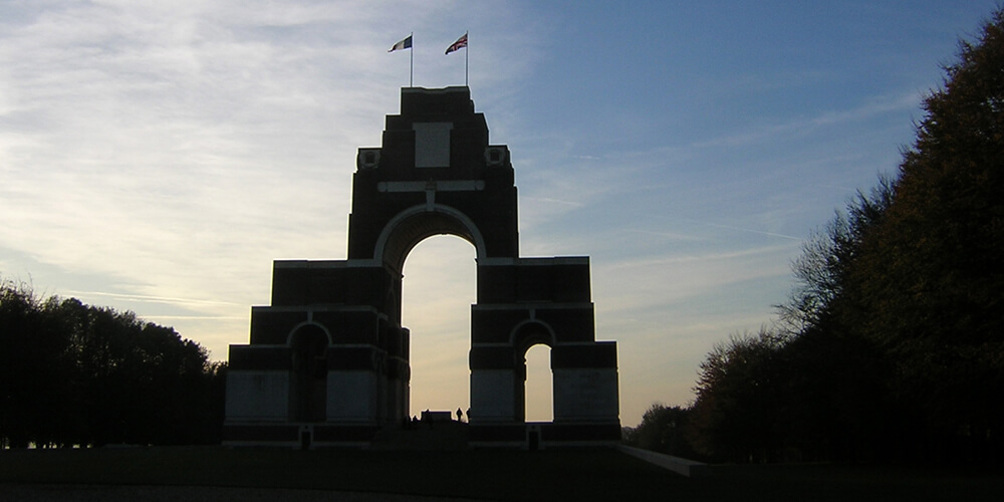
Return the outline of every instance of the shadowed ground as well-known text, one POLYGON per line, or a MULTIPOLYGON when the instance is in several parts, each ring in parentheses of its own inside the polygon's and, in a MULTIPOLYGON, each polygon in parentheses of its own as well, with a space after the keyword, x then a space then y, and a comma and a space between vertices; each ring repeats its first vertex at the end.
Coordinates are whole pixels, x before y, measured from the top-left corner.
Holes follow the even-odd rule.
POLYGON ((432 497, 398 494, 338 492, 322 490, 274 489, 252 488, 179 486, 37 485, 20 485, 0 484, 0 501, 37 502, 90 502, 119 501, 168 502, 178 501, 195 502, 233 501, 238 502, 447 502, 476 502, 471 499, 432 497))
POLYGON ((789 466, 712 466, 710 476, 690 480, 614 450, 549 450, 538 452, 481 450, 457 452, 385 451, 302 451, 208 447, 0 451, 0 500, 131 500, 330 500, 337 501, 469 499, 480 500, 741 500, 904 500, 996 500, 1004 487, 1000 469, 975 471, 962 469, 923 470, 881 467, 813 465, 789 466), (389 497, 390 493, 408 497, 389 497))

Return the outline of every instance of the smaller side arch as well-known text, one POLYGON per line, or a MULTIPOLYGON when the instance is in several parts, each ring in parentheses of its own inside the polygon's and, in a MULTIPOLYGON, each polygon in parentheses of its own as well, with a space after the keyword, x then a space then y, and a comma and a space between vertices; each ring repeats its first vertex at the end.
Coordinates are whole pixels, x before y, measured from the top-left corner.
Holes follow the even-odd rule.
POLYGON ((303 329, 310 330, 317 329, 326 336, 328 346, 333 345, 333 338, 327 328, 317 322, 311 321, 305 321, 296 325, 292 328, 287 336, 286 343, 287 346, 293 346, 294 338, 298 332, 303 333, 303 329))
POLYGON ((291 362, 293 371, 316 378, 324 378, 327 371, 327 353, 332 344, 331 336, 323 326, 312 322, 307 322, 299 325, 291 331, 287 343, 290 348, 291 362))
MULTIPOLYGON (((545 322, 531 318, 523 320, 514 326, 510 334, 510 344, 512 348, 513 366, 513 414, 517 421, 526 422, 527 390, 527 362, 526 358, 531 348, 537 345, 545 345, 552 351, 556 341, 556 337, 553 328, 545 322)), ((551 413, 553 416, 553 393, 551 399, 551 413)))
POLYGON ((330 335, 319 323, 307 322, 299 325, 290 332, 287 343, 290 348, 290 362, 291 366, 290 379, 290 415, 294 420, 315 422, 324 420, 326 413, 327 378, 328 372, 327 354, 331 343, 330 335))

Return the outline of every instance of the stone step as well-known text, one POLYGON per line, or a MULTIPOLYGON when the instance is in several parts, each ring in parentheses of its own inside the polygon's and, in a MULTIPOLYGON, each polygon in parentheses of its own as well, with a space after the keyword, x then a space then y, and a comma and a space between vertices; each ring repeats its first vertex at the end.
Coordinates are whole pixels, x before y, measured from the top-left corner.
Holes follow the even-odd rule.
POLYGON ((457 422, 438 422, 436 423, 422 423, 410 424, 406 427, 385 428, 377 432, 372 442, 372 448, 376 450, 421 450, 425 451, 462 450, 468 449, 468 424, 457 422))

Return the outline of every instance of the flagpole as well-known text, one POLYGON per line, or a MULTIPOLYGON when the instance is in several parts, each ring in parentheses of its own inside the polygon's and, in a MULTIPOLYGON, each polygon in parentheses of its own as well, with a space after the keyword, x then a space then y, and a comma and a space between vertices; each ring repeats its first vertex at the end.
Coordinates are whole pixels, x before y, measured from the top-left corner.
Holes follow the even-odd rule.
POLYGON ((445 54, 447 55, 461 49, 465 49, 465 87, 469 87, 469 30, 446 49, 445 54))
POLYGON ((410 75, 409 86, 410 88, 414 87, 413 83, 414 65, 414 50, 413 31, 409 36, 412 40, 412 47, 410 51, 410 75))

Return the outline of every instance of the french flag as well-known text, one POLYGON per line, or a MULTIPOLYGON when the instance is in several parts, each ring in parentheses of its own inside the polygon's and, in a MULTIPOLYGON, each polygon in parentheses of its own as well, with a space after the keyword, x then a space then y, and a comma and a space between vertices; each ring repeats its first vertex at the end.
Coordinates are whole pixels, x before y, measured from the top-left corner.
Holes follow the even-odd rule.
POLYGON ((393 45, 387 52, 394 52, 392 51, 407 49, 412 48, 412 43, 413 35, 409 35, 409 36, 393 45))

